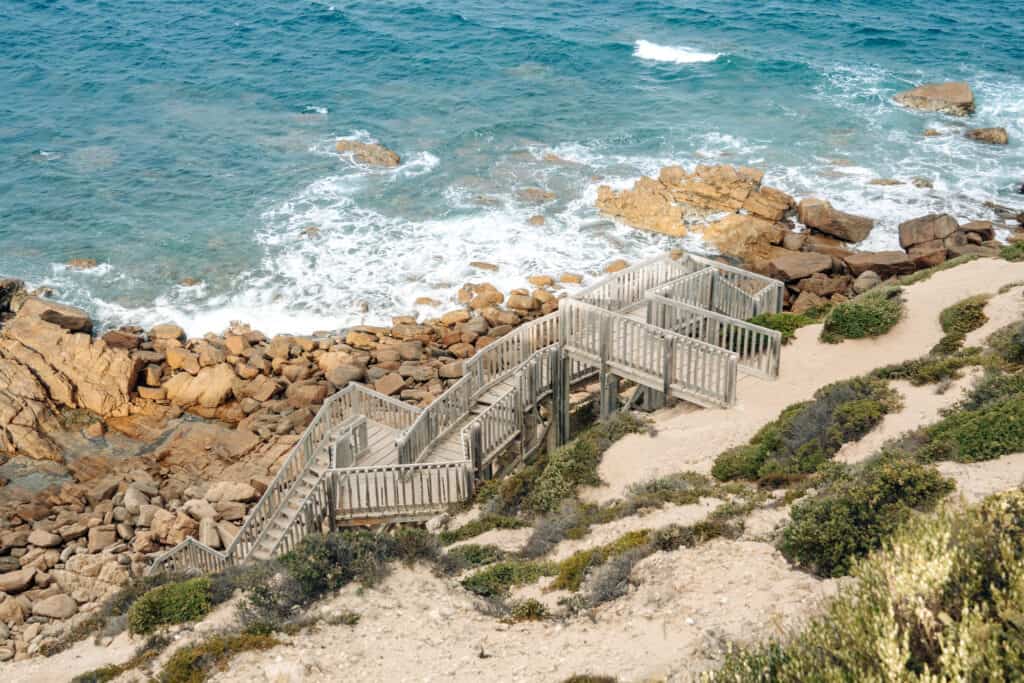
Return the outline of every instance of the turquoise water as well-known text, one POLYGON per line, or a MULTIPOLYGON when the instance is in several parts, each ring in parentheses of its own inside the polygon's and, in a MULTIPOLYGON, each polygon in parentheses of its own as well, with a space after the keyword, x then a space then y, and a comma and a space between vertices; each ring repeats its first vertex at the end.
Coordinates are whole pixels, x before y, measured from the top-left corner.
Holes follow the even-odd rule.
POLYGON ((1024 208, 1024 198, 1014 190, 1024 179, 1024 23, 1018 4, 1007 0, 950 3, 912 2, 552 2, 334 2, 238 0, 234 3, 0 0, 0 145, 0 273, 54 287, 60 297, 87 307, 107 323, 177 321, 197 335, 242 319, 267 332, 332 329, 359 320, 364 301, 371 320, 410 310, 417 295, 444 298, 466 279, 481 278, 468 261, 489 260, 502 268, 486 278, 503 287, 518 286, 530 272, 586 271, 619 254, 635 257, 663 248, 669 241, 604 221, 592 208, 599 183, 623 186, 667 163, 728 162, 763 166, 769 183, 799 195, 822 194, 842 208, 874 216, 881 222, 867 247, 893 247, 897 222, 932 210, 950 210, 963 220, 992 217, 986 201, 1024 208), (890 95, 920 82, 957 79, 972 82, 979 105, 971 124, 1006 126, 1012 145, 1001 149, 971 143, 958 136, 962 121, 895 108, 890 95), (340 136, 380 141, 400 153, 405 163, 395 171, 363 168, 331 151, 340 136), (867 185, 872 177, 931 178, 934 190, 867 185), (544 187, 558 198, 540 207, 520 201, 518 189, 544 187), (96 258, 100 267, 69 272, 61 264, 74 257, 96 258), (928 127, 952 131, 936 139, 921 136, 928 127), (545 226, 526 223, 535 212, 546 216, 545 226), (301 232, 312 224, 321 231, 315 238, 301 232))

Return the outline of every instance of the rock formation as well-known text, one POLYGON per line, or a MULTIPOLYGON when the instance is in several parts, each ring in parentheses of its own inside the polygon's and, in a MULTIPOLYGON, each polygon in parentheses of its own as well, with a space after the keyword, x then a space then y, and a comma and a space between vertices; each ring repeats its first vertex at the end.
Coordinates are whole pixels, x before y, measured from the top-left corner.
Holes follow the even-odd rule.
POLYGON ((1001 127, 990 127, 988 128, 980 128, 970 129, 965 132, 965 137, 972 140, 983 143, 997 145, 1007 145, 1009 141, 1008 135, 1006 129, 1001 127))
POLYGON ((742 213, 772 222, 781 221, 794 206, 793 198, 776 189, 762 185, 763 172, 757 169, 724 165, 698 165, 691 175, 679 166, 670 166, 662 169, 657 179, 641 177, 631 190, 614 191, 608 186, 598 187, 597 207, 604 213, 616 217, 633 226, 652 230, 675 236, 685 235, 684 217, 704 217, 717 213, 742 213))
POLYGON ((957 116, 968 116, 974 112, 975 106, 973 93, 969 85, 965 82, 928 83, 897 94, 893 98, 896 103, 911 108, 927 111, 939 112, 957 116))
POLYGON ((354 140, 343 139, 336 141, 335 150, 341 154, 350 153, 357 162, 368 165, 384 167, 397 167, 401 162, 399 155, 393 151, 377 143, 366 143, 354 140))

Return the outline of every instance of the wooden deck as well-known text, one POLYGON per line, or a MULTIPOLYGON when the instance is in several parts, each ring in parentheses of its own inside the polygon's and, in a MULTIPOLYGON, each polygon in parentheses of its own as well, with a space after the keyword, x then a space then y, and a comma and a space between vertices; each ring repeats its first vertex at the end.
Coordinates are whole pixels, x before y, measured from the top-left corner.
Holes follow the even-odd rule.
POLYGON ((777 377, 781 339, 779 333, 745 322, 757 313, 781 311, 782 283, 706 259, 687 255, 652 259, 614 274, 562 301, 559 310, 518 327, 463 362, 464 375, 424 409, 413 407, 354 383, 327 399, 255 506, 234 541, 222 552, 189 539, 155 559, 151 571, 184 570, 212 571, 252 559, 267 559, 288 551, 309 534, 334 528, 340 523, 414 519, 432 515, 472 496, 475 479, 491 476, 497 457, 515 444, 520 460, 541 446, 538 435, 550 433, 556 444, 569 439, 568 398, 573 386, 598 376, 602 416, 618 408, 620 378, 635 383, 654 402, 680 398, 706 407, 730 407, 743 384, 777 377))

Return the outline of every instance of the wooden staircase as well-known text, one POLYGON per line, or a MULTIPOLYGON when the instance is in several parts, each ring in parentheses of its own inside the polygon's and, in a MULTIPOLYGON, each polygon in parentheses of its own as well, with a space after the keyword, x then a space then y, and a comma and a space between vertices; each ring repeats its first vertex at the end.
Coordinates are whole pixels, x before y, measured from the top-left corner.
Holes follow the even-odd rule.
POLYGON ((250 560, 268 560, 290 550, 307 535, 335 528, 340 523, 423 518, 472 497, 475 478, 491 476, 497 456, 516 446, 523 460, 543 445, 537 435, 551 430, 554 444, 569 439, 568 398, 573 385, 599 377, 602 415, 618 408, 619 379, 637 383, 653 407, 673 397, 708 407, 728 408, 736 401, 737 372, 768 378, 778 376, 781 335, 745 321, 758 313, 782 310, 782 283, 695 255, 651 259, 619 272, 561 301, 560 310, 518 327, 464 362, 464 375, 425 409, 418 409, 354 383, 327 399, 229 546, 220 552, 190 538, 155 559, 150 571, 193 570, 208 572, 250 560), (550 401, 548 423, 542 423, 541 404, 550 401))

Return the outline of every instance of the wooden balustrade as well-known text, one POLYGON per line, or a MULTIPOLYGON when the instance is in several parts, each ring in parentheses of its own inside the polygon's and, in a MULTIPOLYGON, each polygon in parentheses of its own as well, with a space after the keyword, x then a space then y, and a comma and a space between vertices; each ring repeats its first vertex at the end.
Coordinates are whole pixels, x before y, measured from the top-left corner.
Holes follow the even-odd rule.
POLYGON ((471 462, 466 461, 374 466, 332 471, 332 489, 337 508, 338 517, 344 519, 390 516, 419 515, 446 510, 449 505, 469 499, 473 491, 473 475, 471 462))
POLYGON ((196 570, 206 573, 221 571, 229 565, 226 555, 211 548, 193 538, 189 537, 169 551, 159 556, 154 562, 149 571, 150 573, 161 572, 173 573, 196 570))
POLYGON ((652 324, 688 337, 737 353, 739 366, 752 374, 768 378, 778 377, 782 343, 780 332, 769 329, 682 302, 655 295, 648 295, 647 321, 652 324))
POLYGON ((563 348, 572 355, 577 355, 594 364, 604 367, 616 375, 649 387, 662 387, 666 393, 704 405, 728 406, 734 403, 738 355, 733 352, 585 303, 570 299, 563 303, 561 310, 564 322, 563 348))
POLYGON ((622 310, 641 302, 646 292, 652 288, 693 272, 698 266, 686 254, 678 259, 662 256, 643 261, 610 275, 599 282, 576 293, 572 298, 613 311, 622 310))

